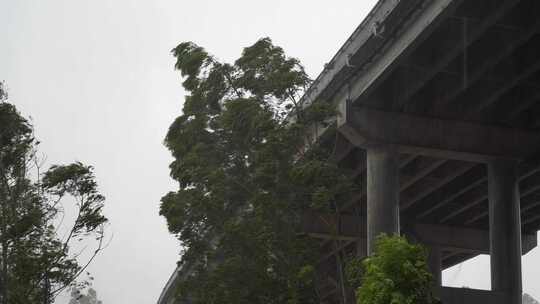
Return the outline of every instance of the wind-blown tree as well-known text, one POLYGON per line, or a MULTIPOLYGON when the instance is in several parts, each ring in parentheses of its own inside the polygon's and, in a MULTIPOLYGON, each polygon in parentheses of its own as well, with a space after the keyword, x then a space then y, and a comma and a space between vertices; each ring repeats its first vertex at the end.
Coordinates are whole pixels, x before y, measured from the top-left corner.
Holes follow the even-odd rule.
POLYGON ((297 237, 299 218, 308 209, 334 209, 338 200, 351 192, 351 183, 329 159, 331 148, 315 145, 307 147, 306 136, 310 127, 315 124, 324 125, 327 118, 335 114, 327 104, 321 102, 306 108, 300 97, 311 82, 299 61, 285 55, 283 49, 272 44, 270 39, 264 38, 243 50, 241 57, 232 64, 222 63, 192 42, 180 43, 172 52, 177 61, 175 66, 184 78, 183 85, 187 92, 182 114, 171 125, 164 142, 175 159, 170 165, 171 175, 179 184, 179 189, 164 196, 161 203, 160 214, 166 217, 169 230, 178 237, 183 247, 182 263, 188 263, 193 270, 190 276, 179 285, 180 296, 189 297, 196 303, 318 303, 314 282, 314 267, 317 250, 309 240, 297 237))
POLYGON ((85 286, 85 281, 77 281, 88 265, 102 248, 106 219, 102 213, 104 198, 98 191, 92 167, 79 163, 53 166, 45 172, 40 171, 41 164, 36 156, 38 143, 34 137, 32 126, 16 109, 14 105, 8 103, 5 96, 0 99, 0 164, 0 304, 33 303, 51 303, 58 294, 70 286, 85 286), (77 259, 82 252, 70 252, 71 245, 78 242, 90 247, 96 241, 96 246, 88 261, 81 264, 77 259), (69 227, 69 220, 63 220, 64 212, 63 202, 65 197, 74 202, 76 214, 69 227), (62 238, 59 231, 66 231, 66 236, 62 238))

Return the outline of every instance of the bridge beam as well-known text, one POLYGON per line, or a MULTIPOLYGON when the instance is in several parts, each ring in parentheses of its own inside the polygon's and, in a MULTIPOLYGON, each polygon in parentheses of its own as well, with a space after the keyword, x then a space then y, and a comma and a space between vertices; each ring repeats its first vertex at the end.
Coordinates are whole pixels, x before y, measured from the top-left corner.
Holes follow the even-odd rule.
MULTIPOLYGON (((490 232, 487 230, 440 225, 426 224, 417 223, 408 225, 407 233, 410 233, 419 242, 429 247, 427 248, 436 247, 441 250, 464 253, 479 254, 490 254, 490 232)), ((335 216, 337 215, 318 213, 305 213, 302 219, 301 234, 315 238, 332 240, 333 239, 341 240, 351 242, 359 242, 366 243, 367 239, 367 233, 365 227, 361 224, 366 222, 366 218, 361 216, 345 215, 335 216)), ((536 234, 522 234, 522 254, 525 254, 537 246, 537 241, 536 234)))
POLYGON ((467 288, 440 287, 435 289, 435 295, 439 297, 444 304, 475 304, 480 303, 501 304, 505 304, 509 303, 507 294, 500 292, 483 290, 479 290, 467 288))
POLYGON ((338 121, 339 130, 344 135, 355 145, 368 149, 381 144, 394 147, 398 152, 423 155, 442 158, 486 163, 491 160, 501 158, 521 160, 528 156, 540 143, 540 136, 537 132, 469 122, 448 120, 395 112, 388 112, 361 107, 346 106, 342 111, 338 121))

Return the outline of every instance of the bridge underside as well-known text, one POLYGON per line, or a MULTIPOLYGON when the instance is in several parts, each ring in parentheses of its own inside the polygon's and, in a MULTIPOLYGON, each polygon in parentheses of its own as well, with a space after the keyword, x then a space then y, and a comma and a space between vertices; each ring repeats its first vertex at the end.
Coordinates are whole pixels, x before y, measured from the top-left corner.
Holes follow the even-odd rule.
MULTIPOLYGON (((320 239, 319 288, 324 303, 351 303, 352 291, 341 284, 342 272, 340 264, 347 255, 368 255, 373 232, 400 232, 432 248, 431 260, 435 275, 440 279, 440 271, 480 254, 492 254, 492 293, 467 291, 471 300, 488 299, 499 293, 509 296, 516 292, 508 289, 521 288, 521 265, 511 265, 521 256, 536 246, 536 233, 540 228, 540 20, 540 2, 536 0, 467 0, 401 1, 381 1, 359 30, 351 38, 315 83, 317 87, 316 99, 334 102, 342 114, 337 118, 338 134, 327 137, 328 144, 336 144, 335 161, 354 178, 361 189, 355 197, 339 206, 338 215, 306 214, 304 221, 304 234, 320 239), (519 286, 508 286, 497 281, 501 275, 519 278, 519 286), (371 31, 356 47, 353 40, 360 39, 364 31, 371 31), (499 273, 503 264, 510 268, 510 273, 499 273), (337 223, 337 234, 330 229, 328 223, 337 223)), ((446 304, 468 296, 461 291, 445 289, 441 292, 446 304)), ((507 303, 518 303, 515 297, 507 303)))

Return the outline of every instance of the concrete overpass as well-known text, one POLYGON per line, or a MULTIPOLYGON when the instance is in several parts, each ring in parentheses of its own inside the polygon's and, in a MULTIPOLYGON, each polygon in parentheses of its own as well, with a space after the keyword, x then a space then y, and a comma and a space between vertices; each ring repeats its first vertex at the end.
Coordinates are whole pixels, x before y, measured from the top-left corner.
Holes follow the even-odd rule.
MULTIPOLYGON (((314 128, 312 139, 324 144, 336 144, 334 160, 355 179, 362 190, 351 200, 342 202, 335 215, 310 213, 305 215, 301 234, 321 240, 317 283, 322 303, 354 303, 353 291, 343 284, 342 259, 348 255, 366 256, 372 248, 374 237, 380 233, 402 233, 431 248, 430 267, 440 286, 441 271, 480 254, 491 254, 491 291, 438 287, 437 291, 445 303, 521 303, 521 256, 537 245, 536 231, 540 229, 540 55, 540 0, 380 0, 371 12, 339 50, 303 97, 302 102, 307 105, 317 101, 333 103, 340 113, 334 120, 339 132, 332 134, 322 128, 314 128)), ((161 303, 167 303, 170 287, 164 290, 161 303)), ((179 278, 174 275, 170 285, 179 278)))
POLYGON ((382 232, 406 234, 431 248, 430 267, 440 283, 440 271, 480 254, 491 254, 491 291, 448 288, 437 289, 445 303, 521 303, 521 255, 536 246, 536 233, 540 226, 540 17, 540 0, 381 0, 331 60, 302 99, 305 104, 320 101, 333 103, 341 114, 335 120, 339 131, 337 137, 320 128, 314 128, 314 140, 336 144, 335 161, 353 176, 362 189, 354 199, 339 206, 339 215, 309 214, 304 219, 304 234, 321 239, 319 271, 319 288, 325 304, 351 302, 352 291, 342 286, 339 261, 346 255, 355 254, 363 257, 371 251, 374 237, 382 232), (333 233, 327 223, 337 223, 338 231, 333 233))
POLYGON ((184 281, 191 271, 190 265, 182 265, 176 267, 163 289, 157 301, 157 304, 190 304, 193 302, 188 298, 184 298, 180 299, 177 294, 177 289, 179 284, 183 279, 184 281))

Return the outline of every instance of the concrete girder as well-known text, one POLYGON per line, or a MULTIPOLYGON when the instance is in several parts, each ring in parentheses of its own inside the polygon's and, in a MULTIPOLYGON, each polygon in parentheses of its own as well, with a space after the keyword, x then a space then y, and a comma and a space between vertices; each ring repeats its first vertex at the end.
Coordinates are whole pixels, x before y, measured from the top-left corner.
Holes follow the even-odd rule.
MULTIPOLYGON (((489 237, 489 231, 485 230, 470 228, 460 228, 442 225, 418 224, 414 226, 414 233, 422 243, 435 245, 439 246, 445 250, 451 251, 472 253, 475 254, 489 254, 490 250, 489 237)), ((522 254, 524 255, 537 246, 537 239, 536 234, 522 234, 523 245, 522 248, 522 254)))
MULTIPOLYGON (((485 175, 485 166, 480 165, 470 170, 458 179, 454 180, 444 187, 444 190, 440 191, 436 194, 425 198, 419 203, 423 206, 429 206, 426 210, 416 215, 416 219, 422 219, 436 212, 454 200, 468 195, 471 196, 471 191, 473 196, 478 192, 481 192, 480 195, 487 194, 487 185, 484 192, 477 189, 483 190, 481 185, 485 183, 487 179, 485 175)), ((460 214, 462 208, 453 208, 450 213, 460 214)), ((446 211, 442 222, 450 216, 446 211)))
POLYGON ((444 17, 449 16, 462 0, 433 0, 423 7, 420 13, 396 35, 392 42, 392 45, 376 56, 369 64, 369 68, 366 68, 364 72, 358 74, 350 80, 350 86, 343 86, 333 99, 341 106, 346 99, 356 100, 358 97, 369 95, 369 91, 375 88, 377 84, 383 81, 397 65, 399 59, 403 59, 415 49, 425 38, 429 36, 444 17))
POLYGON ((408 210, 412 206, 421 203, 425 200, 435 197, 439 197, 444 194, 446 185, 460 179, 462 177, 469 172, 475 165, 475 163, 455 161, 447 161, 439 167, 437 171, 433 173, 436 177, 432 179, 428 178, 423 180, 422 183, 418 183, 408 189, 401 194, 401 198, 400 207, 402 211, 408 210))
POLYGON ((381 144, 394 146, 401 153, 417 154, 443 158, 477 162, 487 162, 493 159, 503 158, 520 160, 525 158, 540 145, 540 133, 514 128, 507 128, 477 123, 440 119, 394 112, 387 112, 361 107, 348 106, 341 114, 338 124, 339 130, 355 145, 366 148, 381 144))
MULTIPOLYGON (((470 171, 470 176, 465 178, 461 178, 463 181, 458 182, 450 187, 445 187, 447 191, 436 197, 428 197, 431 207, 416 217, 417 219, 424 217, 437 209, 447 205, 453 205, 452 210, 442 210, 444 211, 437 221, 442 224, 456 218, 459 215, 481 203, 486 203, 488 194, 486 167, 480 165, 477 171, 470 171)), ((540 179, 540 175, 535 176, 540 170, 540 160, 536 159, 532 159, 527 161, 520 163, 518 168, 520 185, 521 205, 521 213, 523 214, 528 210, 534 207, 538 200, 534 199, 534 194, 539 189, 540 179)), ((481 218, 487 216, 487 211, 483 211, 477 218, 481 218)))
POLYGON ((508 304, 508 295, 502 292, 489 291, 485 290, 479 290, 468 288, 466 288, 438 287, 440 288, 435 288, 435 295, 439 297, 444 304, 475 304, 479 303, 502 304, 508 304))
MULTIPOLYGON (((446 73, 459 75, 458 84, 462 86, 465 82, 460 71, 444 71, 450 62, 460 55, 464 50, 474 43, 491 27, 498 21, 509 8, 517 4, 519 1, 513 0, 511 1, 504 1, 497 10, 492 13, 489 18, 485 18, 481 20, 463 16, 455 16, 447 20, 447 24, 442 29, 444 32, 437 35, 441 40, 436 43, 429 43, 424 52, 420 51, 408 58, 400 65, 404 72, 402 75, 406 81, 406 85, 398 92, 404 92, 397 97, 395 104, 395 108, 399 108, 403 106, 432 79, 439 73, 446 73), (426 61, 426 58, 435 58, 430 61, 426 61)), ((499 33, 510 32, 506 29, 499 29, 499 33)))
MULTIPOLYGON (((457 101, 461 105, 469 105, 474 100, 474 108, 466 114, 472 116, 477 114, 494 102, 503 94, 514 86, 516 82, 510 79, 519 79, 508 75, 514 75, 507 69, 501 69, 501 63, 517 49, 531 38, 538 31, 539 23, 535 15, 527 18, 521 18, 523 23, 519 30, 513 29, 492 28, 483 33, 482 40, 489 36, 492 41, 490 46, 468 50, 461 50, 467 59, 463 66, 458 73, 446 75, 442 85, 446 93, 441 96, 440 92, 431 90, 423 100, 423 105, 430 104, 433 112, 442 115, 447 115, 458 108, 453 101, 457 101), (467 89, 471 90, 463 98, 461 94, 467 89), (492 52, 486 53, 485 48, 492 49, 492 52), (433 102, 435 96, 438 102, 433 102), (495 49, 492 45, 499 45, 495 49)), ((479 27, 474 25, 474 21, 469 19, 470 26, 466 27, 474 32, 479 27)), ((533 71, 538 68, 531 66, 529 70, 533 71)), ((525 54, 517 57, 527 57, 525 54)), ((527 60, 519 61, 525 63, 527 60)))
MULTIPOLYGON (((522 200, 522 204, 521 211, 522 214, 532 208, 540 204, 535 197, 536 193, 540 190, 540 175, 531 174, 525 177, 521 176, 519 185, 520 189, 520 200, 522 200)), ((488 216, 488 211, 485 210, 467 220, 466 224, 471 224, 475 222, 488 216)), ((479 203, 484 202, 488 195, 484 195, 479 203)))
MULTIPOLYGON (((431 246, 437 246, 443 250, 477 254, 489 254, 490 249, 489 240, 489 231, 480 229, 457 227, 442 225, 422 224, 419 223, 407 226, 412 228, 407 230, 406 233, 411 233, 421 243, 431 246)), ((315 238, 332 240, 333 239, 345 241, 345 247, 356 241, 361 241, 365 242, 367 237, 366 218, 362 216, 344 215, 336 216, 336 215, 317 213, 307 213, 303 216, 300 234, 315 238)), ((525 254, 537 246, 537 241, 536 234, 522 234, 522 254, 525 254)))

